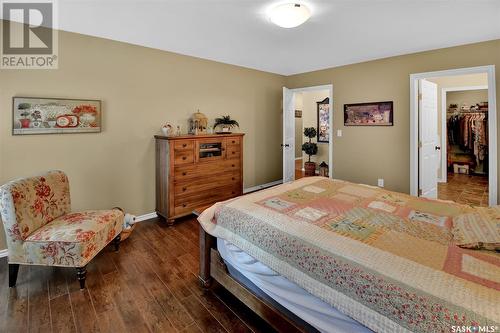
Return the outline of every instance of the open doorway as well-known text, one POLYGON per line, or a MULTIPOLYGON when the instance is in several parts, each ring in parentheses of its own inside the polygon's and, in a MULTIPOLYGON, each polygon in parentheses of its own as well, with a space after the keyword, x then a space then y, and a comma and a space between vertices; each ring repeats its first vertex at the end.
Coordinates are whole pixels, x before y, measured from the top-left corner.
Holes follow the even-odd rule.
POLYGON ((452 201, 475 206, 497 205, 496 104, 495 95, 494 66, 478 67, 436 72, 415 74, 411 76, 412 93, 411 118, 412 126, 411 155, 411 191, 413 195, 452 201))
POLYGON ((290 89, 284 88, 283 93, 284 108, 283 127, 284 138, 283 149, 283 181, 286 182, 306 176, 307 175, 320 174, 320 166, 323 166, 322 172, 326 168, 330 177, 332 173, 332 143, 331 145, 333 112, 332 105, 332 85, 321 86, 290 89), (310 141, 317 145, 317 151, 311 156, 307 155, 302 149, 302 145, 310 141), (304 131, 308 128, 313 128, 315 133, 313 137, 309 138, 304 135, 304 131), (314 163, 314 168, 307 173, 306 168, 312 166, 309 162, 314 163))

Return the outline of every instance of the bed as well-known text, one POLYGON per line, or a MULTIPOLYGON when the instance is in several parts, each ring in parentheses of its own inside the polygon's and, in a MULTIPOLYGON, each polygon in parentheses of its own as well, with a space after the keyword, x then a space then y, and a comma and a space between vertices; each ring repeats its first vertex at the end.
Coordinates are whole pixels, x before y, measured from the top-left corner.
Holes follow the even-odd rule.
POLYGON ((207 209, 199 216, 200 228, 200 280, 207 287, 216 280, 279 331, 364 332, 372 331, 381 332, 447 332, 469 327, 496 329, 500 321, 500 255, 494 251, 474 250, 458 247, 452 234, 453 220, 465 216, 470 220, 476 213, 474 208, 454 203, 414 197, 374 187, 318 177, 309 177, 220 203, 207 209))

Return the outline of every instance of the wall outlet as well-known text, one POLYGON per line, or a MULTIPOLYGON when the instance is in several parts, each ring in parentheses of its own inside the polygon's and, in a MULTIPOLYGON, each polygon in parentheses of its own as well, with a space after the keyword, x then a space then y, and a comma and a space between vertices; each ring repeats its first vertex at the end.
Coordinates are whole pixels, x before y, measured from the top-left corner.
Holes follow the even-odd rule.
POLYGON ((342 130, 338 129, 340 130, 337 130, 337 137, 342 137, 342 130))
POLYGON ((378 186, 380 187, 384 187, 384 179, 378 179, 378 186))

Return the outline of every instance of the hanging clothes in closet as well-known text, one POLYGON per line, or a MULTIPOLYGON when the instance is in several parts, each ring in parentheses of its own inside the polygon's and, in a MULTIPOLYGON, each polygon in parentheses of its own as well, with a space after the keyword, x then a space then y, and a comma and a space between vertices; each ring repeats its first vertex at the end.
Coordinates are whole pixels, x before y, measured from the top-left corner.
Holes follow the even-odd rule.
POLYGON ((486 159, 488 150, 488 128, 487 113, 481 112, 464 112, 462 113, 454 114, 448 118, 447 125, 448 143, 451 145, 458 145, 465 151, 469 152, 474 155, 477 164, 478 164, 486 159))

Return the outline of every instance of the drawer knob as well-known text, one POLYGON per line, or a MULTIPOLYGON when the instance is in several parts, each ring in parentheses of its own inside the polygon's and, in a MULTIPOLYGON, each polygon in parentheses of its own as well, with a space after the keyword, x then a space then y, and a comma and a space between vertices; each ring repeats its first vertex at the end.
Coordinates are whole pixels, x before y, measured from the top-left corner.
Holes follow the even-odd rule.
POLYGON ((233 156, 235 153, 235 151, 232 151, 233 156))
POLYGON ((235 179, 235 177, 232 177, 233 182, 235 179))
POLYGON ((232 164, 232 167, 235 167, 235 164, 232 164))
POLYGON ((233 196, 235 193, 235 191, 232 191, 233 196))
POLYGON ((188 188, 184 187, 183 186, 182 191, 186 191, 187 189, 188 188))
POLYGON ((187 172, 182 172, 182 175, 185 176, 187 175, 187 172))
POLYGON ((186 160, 187 158, 188 157, 184 156, 183 155, 182 160, 186 160))
POLYGON ((235 144, 235 141, 233 139, 232 143, 235 144))
POLYGON ((182 147, 186 147, 187 145, 185 142, 183 145, 182 143, 182 147))
POLYGON ((186 207, 188 205, 184 203, 184 204, 181 205, 184 207, 186 207))

